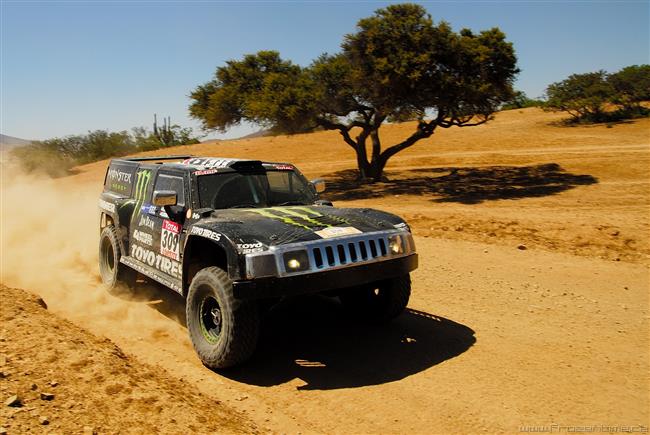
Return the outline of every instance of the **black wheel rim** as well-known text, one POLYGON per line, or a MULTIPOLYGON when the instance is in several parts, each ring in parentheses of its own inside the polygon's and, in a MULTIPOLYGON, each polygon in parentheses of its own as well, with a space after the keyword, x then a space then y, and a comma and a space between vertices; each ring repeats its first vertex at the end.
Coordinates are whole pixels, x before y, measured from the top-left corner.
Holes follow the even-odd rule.
POLYGON ((216 343, 219 339, 222 327, 222 317, 221 308, 216 298, 210 296, 206 296, 201 303, 200 312, 200 323, 202 332, 207 341, 211 343, 216 343))

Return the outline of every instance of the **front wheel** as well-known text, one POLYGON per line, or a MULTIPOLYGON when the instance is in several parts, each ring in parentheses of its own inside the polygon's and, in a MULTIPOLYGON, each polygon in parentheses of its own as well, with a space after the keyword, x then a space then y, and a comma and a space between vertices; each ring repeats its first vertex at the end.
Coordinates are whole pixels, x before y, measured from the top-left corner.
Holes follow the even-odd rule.
POLYGON ((339 298, 344 306, 355 314, 373 322, 382 323, 388 322, 402 313, 406 307, 410 298, 411 288, 411 282, 409 273, 399 277, 376 282, 358 287, 344 290, 339 294, 339 298))
POLYGON ((255 303, 248 301, 241 301, 234 298, 232 291, 232 283, 225 272, 217 267, 208 267, 199 271, 192 280, 187 297, 186 309, 187 328, 193 345, 202 363, 212 369, 221 369, 231 367, 241 363, 248 359, 253 353, 257 344, 259 329, 259 312, 255 303))

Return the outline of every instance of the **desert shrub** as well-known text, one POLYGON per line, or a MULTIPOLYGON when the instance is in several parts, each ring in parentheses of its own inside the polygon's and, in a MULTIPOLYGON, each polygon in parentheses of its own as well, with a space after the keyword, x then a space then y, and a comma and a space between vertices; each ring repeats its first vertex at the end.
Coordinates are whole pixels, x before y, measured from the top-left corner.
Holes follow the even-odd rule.
POLYGON ((74 159, 38 142, 24 146, 15 148, 10 152, 22 168, 28 172, 40 172, 53 177, 59 177, 68 174, 70 169, 76 164, 74 159))
POLYGON ((635 65, 624 68, 613 74, 608 74, 604 71, 581 74, 573 74, 563 81, 550 84, 546 91, 548 100, 545 107, 549 110, 564 111, 572 116, 571 122, 591 123, 602 122, 609 122, 649 115, 650 111, 641 104, 645 101, 650 100, 650 65, 635 65))
POLYGON ((564 111, 570 114, 576 121, 583 120, 590 122, 601 122, 605 120, 605 104, 612 101, 614 94, 614 89, 607 80, 607 75, 605 71, 601 70, 593 73, 577 74, 573 74, 563 81, 554 83, 548 86, 547 91, 548 100, 547 107, 554 110, 564 111))
POLYGON ((159 134, 154 133, 143 127, 136 127, 131 131, 111 132, 104 130, 97 130, 89 132, 85 135, 74 135, 34 142, 30 145, 14 149, 12 153, 22 168, 30 172, 40 171, 55 177, 67 174, 73 166, 92 162, 112 157, 118 157, 142 151, 148 151, 176 145, 199 143, 198 139, 192 136, 192 129, 173 125, 165 129, 164 142, 159 134))
POLYGON ((624 68, 608 77, 608 81, 614 89, 614 94, 613 103, 620 105, 622 109, 632 114, 636 112, 643 112, 642 102, 646 101, 650 101, 650 65, 632 65, 624 68))

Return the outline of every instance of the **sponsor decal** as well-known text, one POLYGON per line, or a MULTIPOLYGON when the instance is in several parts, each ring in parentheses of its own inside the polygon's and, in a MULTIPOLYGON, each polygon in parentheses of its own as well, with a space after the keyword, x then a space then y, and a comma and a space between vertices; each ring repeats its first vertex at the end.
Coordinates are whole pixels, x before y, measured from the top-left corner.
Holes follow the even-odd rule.
POLYGON ((102 209, 111 213, 115 213, 116 209, 116 208, 115 204, 109 202, 102 199, 99 199, 99 207, 102 209))
POLYGON ((182 267, 180 263, 165 257, 139 245, 131 245, 131 257, 160 271, 166 274, 174 277, 178 279, 182 279, 182 267))
POLYGON ((142 207, 144 203, 147 190, 152 179, 152 174, 151 170, 141 169, 136 172, 136 180, 134 196, 135 202, 134 211, 131 218, 131 224, 137 221, 136 220, 142 213, 142 207))
POLYGON ((255 243, 249 243, 237 244, 237 247, 240 253, 244 254, 248 254, 253 253, 264 251, 264 248, 262 242, 257 242, 255 243))
POLYGON ((126 172, 119 169, 115 167, 111 167, 108 171, 107 176, 107 183, 111 191, 125 194, 128 192, 130 192, 132 180, 132 173, 126 172))
POLYGON ((131 190, 132 184, 132 178, 133 174, 130 172, 122 170, 118 167, 114 166, 108 169, 107 176, 107 185, 111 191, 123 194, 129 194, 131 190))
POLYGON ((292 165, 280 164, 275 164, 277 165, 273 165, 273 168, 277 170, 294 170, 294 168, 292 165))
POLYGON ((162 226, 160 253, 165 256, 176 260, 180 260, 180 234, 181 226, 173 221, 164 220, 162 226))
POLYGON ((392 226, 397 229, 408 229, 408 225, 405 223, 399 223, 392 226))
POLYGON ((194 174, 194 175, 199 176, 203 175, 207 175, 217 173, 219 172, 219 169, 210 169, 206 170, 195 171, 194 174))
POLYGON ((274 207, 263 209, 251 209, 250 212, 258 214, 268 218, 279 220, 286 224, 310 230, 317 230, 329 227, 333 227, 345 223, 349 225, 349 223, 346 219, 336 216, 326 216, 308 207, 274 207))
POLYGON ((110 186, 110 190, 114 191, 115 192, 124 192, 128 191, 128 186, 126 186, 122 184, 115 183, 111 183, 110 186))
POLYGON ((219 241, 221 237, 221 234, 208 229, 196 226, 192 226, 190 233, 194 235, 198 235, 203 237, 217 241, 219 241))
POLYGON ((140 220, 138 225, 142 227, 146 227, 152 230, 154 230, 154 221, 147 215, 141 215, 140 220))
POLYGON ((131 173, 123 172, 118 169, 114 168, 110 168, 108 172, 108 176, 109 180, 117 182, 120 182, 131 183, 131 179, 132 175, 131 173))
POLYGON ((318 231, 314 233, 325 239, 349 235, 357 234, 361 234, 363 232, 353 227, 329 227, 318 231))
POLYGON ((150 204, 146 204, 141 207, 141 213, 149 214, 151 215, 155 215, 157 211, 157 207, 153 205, 150 204))
POLYGON ((210 168, 225 168, 229 166, 229 165, 234 162, 238 159, 229 159, 207 158, 191 158, 183 161, 184 164, 192 165, 197 166, 202 166, 210 168))
POLYGON ((133 239, 145 245, 152 246, 153 246, 153 238, 152 234, 137 230, 134 230, 133 235, 133 239))

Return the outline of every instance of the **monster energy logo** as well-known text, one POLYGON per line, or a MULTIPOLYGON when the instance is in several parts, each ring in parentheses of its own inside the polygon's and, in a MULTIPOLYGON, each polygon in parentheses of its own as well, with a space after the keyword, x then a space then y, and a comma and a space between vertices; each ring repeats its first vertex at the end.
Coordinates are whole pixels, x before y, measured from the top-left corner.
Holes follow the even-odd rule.
POLYGON ((343 223, 349 223, 346 219, 336 216, 327 216, 306 207, 275 207, 271 208, 249 210, 252 212, 265 217, 281 221, 286 224, 303 228, 309 230, 313 230, 317 228, 321 228, 331 227, 343 223))
POLYGON ((141 208, 143 204, 145 199, 148 186, 151 179, 151 170, 140 170, 136 175, 136 184, 134 196, 135 201, 134 212, 132 215, 131 223, 141 214, 141 208))

